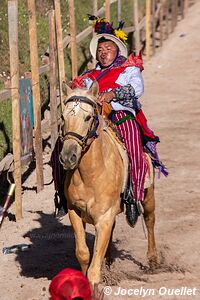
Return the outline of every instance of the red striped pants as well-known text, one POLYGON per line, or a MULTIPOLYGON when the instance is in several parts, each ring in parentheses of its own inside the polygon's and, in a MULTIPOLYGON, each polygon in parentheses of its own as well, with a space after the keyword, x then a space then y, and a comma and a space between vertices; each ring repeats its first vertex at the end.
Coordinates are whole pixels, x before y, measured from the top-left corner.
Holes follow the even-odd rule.
MULTIPOLYGON (((144 186, 145 176, 148 169, 148 164, 145 158, 143 151, 140 132, 138 125, 135 120, 127 120, 120 124, 116 126, 119 133, 122 138, 128 153, 130 162, 130 173, 132 180, 134 195, 136 200, 142 201, 144 198, 144 186)), ((115 121, 119 120, 127 114, 122 111, 118 111, 120 112, 115 113, 115 121)))

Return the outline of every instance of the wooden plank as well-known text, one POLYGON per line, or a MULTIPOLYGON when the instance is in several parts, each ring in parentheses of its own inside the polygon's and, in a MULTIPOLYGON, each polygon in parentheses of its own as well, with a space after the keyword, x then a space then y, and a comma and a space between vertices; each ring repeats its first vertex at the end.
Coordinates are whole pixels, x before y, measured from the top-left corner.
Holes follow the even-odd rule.
POLYGON ((160 23, 159 30, 160 46, 161 48, 163 44, 163 0, 161 0, 161 4, 159 18, 159 25, 160 23))
POLYGON ((98 10, 98 0, 93 0, 93 15, 97 16, 98 10))
MULTIPOLYGON (((97 16, 98 10, 98 0, 93 0, 93 15, 96 16, 97 16)), ((92 60, 91 69, 95 68, 96 64, 96 61, 93 57, 92 60)), ((92 27, 91 26, 92 30, 93 36, 96 34, 92 27)), ((89 69, 90 67, 88 62, 88 64, 89 69)))
POLYGON ((174 30, 175 26, 175 5, 173 4, 175 4, 174 0, 172 0, 171 3, 171 34, 174 30))
POLYGON ((142 17, 144 18, 139 22, 139 30, 145 29, 146 23, 146 16, 142 17))
MULTIPOLYGON (((145 29, 146 23, 146 16, 144 16, 140 21, 138 27, 139 25, 139 31, 143 29, 145 29)), ((135 31, 135 27, 133 26, 129 26, 131 27, 125 27, 124 30, 127 34, 128 33, 135 31)), ((159 4, 161 3, 158 3, 157 8, 155 14, 155 19, 157 19, 159 15, 161 5, 159 4)))
MULTIPOLYGON (((142 17, 144 18, 139 22, 139 30, 141 30, 145 28, 146 24, 146 16, 142 17)), ((155 19, 157 19, 159 15, 161 5, 160 4, 159 2, 157 5, 157 8, 155 14, 155 19)))
POLYGON ((156 49, 156 39, 155 35, 156 27, 155 29, 156 25, 155 13, 156 11, 156 5, 155 0, 152 0, 152 54, 155 55, 156 49))
POLYGON ((119 23, 122 19, 122 5, 121 0, 118 0, 117 7, 117 11, 118 21, 119 23))
POLYGON ((57 48, 58 60, 59 79, 59 83, 60 99, 61 106, 62 112, 64 109, 64 94, 62 90, 62 84, 65 80, 65 69, 64 60, 63 45, 62 30, 61 11, 60 4, 60 0, 54 0, 55 15, 56 31, 57 48))
POLYGON ((139 11, 138 0, 133 0, 133 7, 134 11, 133 11, 134 27, 135 30, 134 33, 135 49, 136 53, 139 53, 140 49, 140 38, 139 21, 139 11))
POLYGON ((147 61, 150 57, 151 43, 151 29, 150 31, 151 25, 151 0, 146 0, 146 53, 147 61))
POLYGON ((10 62, 11 87, 12 107, 12 122, 13 144, 14 168, 14 179, 16 188, 15 189, 15 207, 16 219, 18 220, 22 218, 22 208, 21 187, 22 183, 21 178, 21 144, 20 121, 20 117, 19 94, 19 65, 18 42, 18 0, 9 0, 8 3, 8 16, 9 38, 10 62))
POLYGON ((168 38, 169 34, 169 3, 167 0, 165 3, 165 14, 166 24, 166 28, 165 32, 166 34, 166 38, 168 38))
POLYGON ((107 21, 110 21, 110 0, 105 0, 105 17, 107 21))
POLYGON ((125 27, 123 28, 124 32, 128 34, 128 33, 133 32, 135 31, 135 27, 133 26, 129 26, 131 27, 125 27))
MULTIPOLYGON (((77 34, 76 38, 78 44, 79 43, 86 37, 91 33, 93 32, 93 30, 92 26, 90 26, 88 27, 78 34, 77 34)), ((66 48, 64 47, 69 46, 70 42, 70 36, 66 36, 68 37, 64 37, 63 42, 63 48, 66 48)), ((104 6, 102 7, 97 11, 96 16, 99 16, 104 14, 105 12, 105 8, 104 6)), ((110 0, 110 6, 113 3, 117 2, 117 0, 110 0)))
POLYGON ((175 21, 175 26, 177 26, 178 16, 178 0, 174 0, 174 7, 175 21))
POLYGON ((189 0, 184 0, 184 17, 188 12, 189 4, 189 0))
POLYGON ((0 91, 0 102, 5 100, 11 97, 11 91, 9 89, 5 89, 5 90, 0 91))
POLYGON ((50 67, 48 63, 47 65, 41 66, 39 69, 39 75, 43 74, 44 73, 49 71, 50 69, 50 67))
POLYGON ((30 54, 31 69, 32 81, 33 107, 34 115, 34 134, 36 165, 36 170, 37 188, 37 192, 39 192, 43 189, 44 185, 43 170, 43 160, 42 145, 41 122, 41 104, 40 93, 39 76, 38 53, 37 36, 36 19, 36 15, 35 0, 27 0, 28 5, 29 25, 30 54))
POLYGON ((77 66, 77 54, 76 37, 76 32, 75 21, 74 4, 74 0, 69 0, 69 10, 70 28, 71 46, 71 53, 72 71, 72 79, 76 78, 78 73, 77 66))
POLYGON ((184 17, 184 0, 180 0, 180 11, 181 19, 185 18, 184 17))
POLYGON ((51 150, 52 152, 54 148, 58 137, 58 133, 57 112, 57 99, 56 78, 56 47, 55 26, 55 17, 54 10, 50 10, 48 17, 49 25, 49 50, 50 70, 50 106, 51 126, 51 150))
MULTIPOLYGON (((77 43, 79 43, 89 35, 93 32, 93 30, 92 26, 90 26, 88 27, 78 34, 77 33, 76 39, 77 43)), ((70 40, 71 40, 69 35, 63 38, 63 48, 69 47, 70 49, 70 40)), ((39 70, 40 72, 40 74, 42 74, 49 71, 49 65, 44 65, 46 66, 41 66, 39 70)), ((105 13, 105 7, 101 7, 97 12, 96 15, 99 16, 105 13)), ((117 0, 110 0, 110 4, 117 2, 117 0)), ((138 26, 145 26, 142 24, 138 26)), ((144 22, 145 24, 145 20, 143 20, 144 22)), ((96 1, 98 0, 93 0, 96 1)), ((0 99, 1 101, 1 97, 0 99)))

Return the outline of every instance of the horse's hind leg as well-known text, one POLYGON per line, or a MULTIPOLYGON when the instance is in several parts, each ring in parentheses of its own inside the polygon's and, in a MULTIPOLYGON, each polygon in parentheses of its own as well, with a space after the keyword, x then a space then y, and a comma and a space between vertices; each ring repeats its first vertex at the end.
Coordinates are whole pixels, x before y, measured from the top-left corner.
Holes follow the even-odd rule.
POLYGON ((156 266, 158 262, 157 255, 155 239, 154 231, 155 219, 155 202, 154 191, 154 187, 152 184, 145 192, 145 197, 143 205, 144 207, 144 218, 147 229, 148 235, 148 250, 147 255, 149 262, 150 266, 156 266))
POLYGON ((89 250, 86 243, 86 237, 84 225, 80 216, 73 210, 69 209, 68 212, 71 224, 73 228, 75 236, 76 248, 76 256, 81 266, 82 271, 85 275, 87 273, 88 265, 89 265, 90 255, 89 250))

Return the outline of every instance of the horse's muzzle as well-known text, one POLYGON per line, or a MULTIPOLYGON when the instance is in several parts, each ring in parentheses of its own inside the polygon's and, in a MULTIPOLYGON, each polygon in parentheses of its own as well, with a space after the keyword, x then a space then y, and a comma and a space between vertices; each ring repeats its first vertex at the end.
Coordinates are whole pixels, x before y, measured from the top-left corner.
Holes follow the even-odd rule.
POLYGON ((79 163, 80 155, 78 155, 77 147, 75 146, 76 145, 72 146, 67 149, 66 150, 64 146, 60 154, 59 158, 60 162, 65 170, 72 170, 77 167, 78 163, 79 163))

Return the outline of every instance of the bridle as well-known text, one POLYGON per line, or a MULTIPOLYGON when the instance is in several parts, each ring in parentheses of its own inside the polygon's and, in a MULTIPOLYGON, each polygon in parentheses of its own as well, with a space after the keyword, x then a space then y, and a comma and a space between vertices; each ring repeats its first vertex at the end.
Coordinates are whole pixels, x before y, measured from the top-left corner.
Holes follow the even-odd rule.
MULTIPOLYGON (((84 152, 89 145, 88 142, 88 140, 92 138, 96 138, 97 136, 96 130, 97 130, 99 124, 99 120, 97 110, 97 104, 93 101, 83 96, 72 96, 64 101, 64 105, 65 105, 70 102, 75 102, 76 104, 81 103, 85 103, 93 107, 94 110, 93 119, 89 128, 87 132, 86 136, 82 136, 75 132, 71 131, 68 132, 63 135, 63 133, 60 134, 61 141, 63 142, 69 139, 74 139, 81 147, 84 152)), ((64 120, 63 115, 61 117, 63 121, 64 120)))

